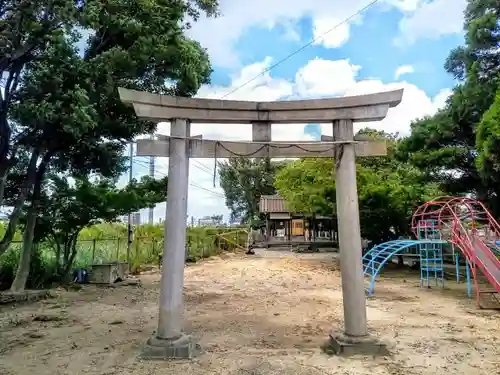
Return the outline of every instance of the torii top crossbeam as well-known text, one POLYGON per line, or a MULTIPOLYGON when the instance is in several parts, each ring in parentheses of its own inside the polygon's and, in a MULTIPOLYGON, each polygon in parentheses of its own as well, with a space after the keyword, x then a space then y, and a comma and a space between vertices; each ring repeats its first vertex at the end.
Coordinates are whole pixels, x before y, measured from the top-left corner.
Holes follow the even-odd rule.
POLYGON ((174 119, 189 119, 191 123, 229 123, 233 124, 263 122, 276 123, 324 123, 336 120, 369 121, 380 121, 386 117, 388 109, 397 106, 401 101, 404 90, 398 90, 373 94, 335 98, 287 101, 261 102, 175 97, 119 88, 120 99, 125 103, 132 104, 138 117, 156 122, 162 122, 174 119))

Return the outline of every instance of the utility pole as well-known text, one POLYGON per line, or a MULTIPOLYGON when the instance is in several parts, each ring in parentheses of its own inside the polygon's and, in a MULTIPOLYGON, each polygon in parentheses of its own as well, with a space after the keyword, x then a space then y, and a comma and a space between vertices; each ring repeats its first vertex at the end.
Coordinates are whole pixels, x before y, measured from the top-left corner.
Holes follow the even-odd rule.
MULTIPOLYGON (((149 159, 149 176, 152 178, 156 177, 155 176, 155 158, 154 156, 150 156, 149 159)), ((149 224, 153 224, 154 220, 154 208, 149 208, 149 216, 148 220, 149 224)), ((150 136, 150 140, 154 140, 154 134, 153 132, 150 136)))
MULTIPOLYGON (((128 214, 127 236, 127 261, 129 269, 130 271, 130 256, 132 243, 133 239, 132 222, 132 213, 128 214)), ((130 142, 129 147, 130 147, 129 152, 129 183, 132 181, 133 177, 133 142, 130 142)))

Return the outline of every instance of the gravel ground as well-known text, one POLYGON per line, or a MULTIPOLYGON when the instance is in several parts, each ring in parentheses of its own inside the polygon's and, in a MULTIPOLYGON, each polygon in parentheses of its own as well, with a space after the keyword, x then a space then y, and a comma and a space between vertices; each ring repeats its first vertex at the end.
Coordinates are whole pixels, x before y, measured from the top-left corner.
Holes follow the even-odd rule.
POLYGON ((157 374, 290 375, 359 374, 430 375, 443 374, 490 375, 500 373, 499 315, 493 311, 477 310, 473 299, 467 299, 464 288, 448 280, 446 289, 421 290, 414 274, 388 272, 376 284, 376 296, 368 301, 368 316, 372 333, 391 343, 391 356, 374 359, 366 357, 346 358, 325 355, 319 348, 325 341, 331 329, 340 329, 342 322, 342 300, 338 263, 332 254, 295 254, 261 250, 256 256, 217 258, 187 267, 185 292, 187 329, 198 338, 206 353, 192 362, 159 362, 137 360, 140 347, 154 330, 157 320, 158 274, 142 275, 142 287, 99 288, 89 285, 78 291, 58 290, 56 298, 31 304, 0 308, 0 375, 108 374, 127 375, 157 374))

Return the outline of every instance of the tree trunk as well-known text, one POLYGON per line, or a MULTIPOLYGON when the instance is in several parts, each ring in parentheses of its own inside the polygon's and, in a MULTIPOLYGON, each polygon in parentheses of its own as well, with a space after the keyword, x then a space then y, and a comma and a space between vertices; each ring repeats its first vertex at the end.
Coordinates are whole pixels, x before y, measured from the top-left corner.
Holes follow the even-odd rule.
POLYGON ((0 168, 0 208, 3 204, 3 203, 5 188, 7 177, 7 169, 4 168, 0 168))
POLYGON ((41 191, 46 169, 50 157, 47 153, 40 164, 36 173, 31 203, 27 213, 27 218, 23 236, 23 245, 15 278, 11 288, 11 292, 19 292, 24 290, 30 269, 31 262, 31 258, 33 251, 33 244, 34 234, 41 195, 41 191))
POLYGON ((10 289, 11 292, 20 292, 24 291, 25 287, 30 271, 31 257, 33 253, 33 243, 34 233, 37 215, 37 204, 33 202, 28 211, 26 224, 23 237, 23 243, 16 275, 10 289))
MULTIPOLYGON (((9 94, 4 92, 3 95, 0 95, 0 165, 5 168, 5 176, 8 169, 4 167, 8 165, 8 160, 10 147, 11 129, 8 121, 7 114, 8 99, 6 96, 9 94)), ((4 196, 0 196, 0 203, 2 199, 4 196)), ((5 70, 0 70, 2 72, 5 70)))
POLYGON ((78 235, 79 231, 74 235, 72 236, 67 246, 70 248, 66 251, 69 255, 69 257, 64 267, 64 270, 63 279, 65 283, 69 283, 71 280, 71 270, 75 259, 77 254, 77 249, 76 247, 78 235))
POLYGON ((55 253, 56 269, 59 276, 61 276, 61 246, 57 239, 54 240, 54 245, 56 250, 55 253))
POLYGON ((39 155, 39 151, 33 151, 30 161, 28 165, 27 174, 14 208, 9 217, 9 222, 5 233, 0 243, 0 257, 8 248, 12 241, 20 219, 22 215, 23 206, 29 193, 35 182, 37 175, 37 164, 39 155))
MULTIPOLYGON (((0 94, 0 178, 0 206, 2 206, 4 197, 6 179, 10 166, 15 157, 16 151, 12 149, 12 141, 11 136, 13 132, 8 120, 8 113, 9 105, 11 104, 12 96, 16 91, 18 86, 22 70, 25 64, 24 62, 17 64, 12 64, 11 69, 0 68, 0 72, 4 72, 9 71, 3 83, 3 93, 0 94)), ((2 57, 0 60, 0 65, 11 59, 2 57)))

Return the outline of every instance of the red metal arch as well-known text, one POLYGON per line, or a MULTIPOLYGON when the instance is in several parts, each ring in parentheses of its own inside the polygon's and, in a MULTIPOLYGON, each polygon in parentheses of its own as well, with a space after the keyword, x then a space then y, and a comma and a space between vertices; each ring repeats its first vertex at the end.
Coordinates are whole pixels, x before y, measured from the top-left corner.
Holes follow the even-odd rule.
MULTIPOLYGON (((412 230, 418 239, 418 231, 421 226, 423 221, 432 220, 436 222, 437 228, 443 235, 443 237, 459 249, 468 260, 472 271, 478 304, 480 293, 478 286, 477 271, 479 261, 474 250, 474 240, 479 237, 479 229, 484 236, 496 239, 500 238, 500 226, 482 202, 468 197, 462 197, 442 196, 429 201, 417 208, 412 218, 412 230)), ((493 262, 498 265, 499 261, 493 253, 484 251, 491 260, 493 262)), ((498 290, 498 280, 490 280, 491 284, 495 284, 498 290)))

